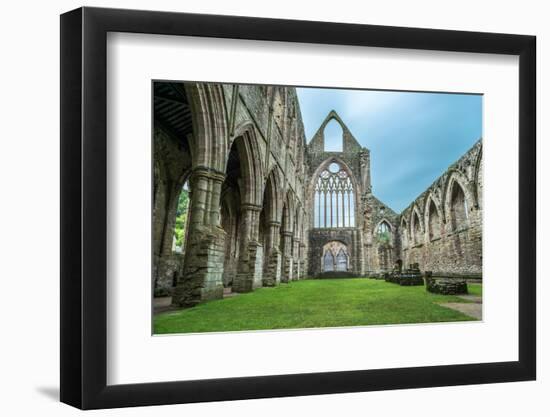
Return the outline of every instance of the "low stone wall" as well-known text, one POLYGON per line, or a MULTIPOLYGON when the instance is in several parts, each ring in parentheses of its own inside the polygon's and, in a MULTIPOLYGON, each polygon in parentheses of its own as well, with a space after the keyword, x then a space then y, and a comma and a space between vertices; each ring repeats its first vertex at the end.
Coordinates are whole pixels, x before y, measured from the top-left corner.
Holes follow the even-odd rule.
POLYGON ((459 295, 468 294, 467 282, 466 279, 459 277, 445 277, 433 276, 428 270, 425 274, 425 279, 426 289, 428 292, 447 295, 459 295))
POLYGON ((391 273, 384 274, 384 278, 386 282, 395 283, 404 286, 409 286, 424 285, 424 281, 421 273, 418 267, 418 264, 412 264, 409 268, 402 271, 396 270, 391 273))

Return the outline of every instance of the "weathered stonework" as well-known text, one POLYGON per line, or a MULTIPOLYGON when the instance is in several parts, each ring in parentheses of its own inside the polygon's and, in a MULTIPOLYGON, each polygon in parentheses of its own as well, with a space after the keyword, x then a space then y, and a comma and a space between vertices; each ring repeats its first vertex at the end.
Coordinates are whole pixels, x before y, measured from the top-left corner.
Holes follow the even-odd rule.
POLYGON ((443 276, 450 274, 467 276, 472 274, 481 275, 482 271, 482 215, 481 160, 482 144, 481 139, 456 162, 407 208, 401 213, 398 231, 401 241, 401 249, 397 254, 404 264, 419 263, 421 270, 433 271, 434 275, 443 276))
POLYGON ((434 293, 442 294, 447 295, 457 295, 468 294, 468 290, 467 283, 466 279, 459 278, 441 277, 434 277, 431 272, 426 272, 425 277, 425 283, 427 291, 434 293))
POLYGON ((192 306, 205 300, 223 298, 223 291, 248 292, 263 286, 273 286, 298 279, 343 275, 381 277, 391 273, 395 264, 406 265, 418 263, 421 271, 429 270, 440 276, 481 276, 482 254, 482 140, 477 143, 401 213, 396 213, 373 194, 370 169, 370 150, 362 147, 336 112, 332 110, 307 144, 298 99, 294 88, 269 86, 204 83, 174 83, 158 82, 154 87, 153 283, 158 291, 173 293, 173 303, 179 306, 192 306), (185 239, 181 254, 173 254, 172 247, 178 198, 184 184, 188 184, 189 200, 185 239), (325 127, 334 121, 342 128, 342 150, 337 152, 325 150, 325 127), (336 223, 326 224, 328 206, 336 223))

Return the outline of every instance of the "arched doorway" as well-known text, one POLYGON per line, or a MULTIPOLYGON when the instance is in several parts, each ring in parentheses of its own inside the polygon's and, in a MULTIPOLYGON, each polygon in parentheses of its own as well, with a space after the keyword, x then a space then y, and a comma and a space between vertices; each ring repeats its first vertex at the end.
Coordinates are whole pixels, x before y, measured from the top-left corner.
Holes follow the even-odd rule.
POLYGON ((322 263, 321 271, 324 273, 329 272, 348 272, 350 269, 350 257, 348 247, 345 243, 338 241, 330 241, 323 246, 322 263))

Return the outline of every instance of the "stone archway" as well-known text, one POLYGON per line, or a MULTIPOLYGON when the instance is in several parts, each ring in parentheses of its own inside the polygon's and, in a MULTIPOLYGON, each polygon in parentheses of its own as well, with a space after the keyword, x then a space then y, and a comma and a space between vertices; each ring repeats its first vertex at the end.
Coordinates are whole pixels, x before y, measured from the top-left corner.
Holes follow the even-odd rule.
MULTIPOLYGON (((191 140, 194 130, 194 126, 189 116, 190 106, 185 90, 182 85, 173 83, 154 83, 153 90, 154 111, 153 150, 153 240, 153 282, 155 294, 170 295, 177 284, 181 271, 183 255, 176 252, 174 243, 178 212, 178 206, 184 187, 190 176, 193 163, 193 145, 191 140)), ((186 186, 185 193, 189 193, 190 200, 190 186, 186 186)))
POLYGON ((350 255, 348 247, 346 244, 340 241, 329 241, 322 247, 321 261, 322 265, 321 270, 324 274, 332 272, 348 272, 350 269, 350 255))
POLYGON ((262 281, 264 286, 275 286, 280 282, 281 272, 281 262, 282 264, 280 245, 281 215, 280 217, 282 201, 280 194, 282 187, 282 181, 277 167, 274 167, 269 173, 265 182, 261 210, 259 215, 258 236, 258 242, 262 246, 263 258, 263 274, 262 281))

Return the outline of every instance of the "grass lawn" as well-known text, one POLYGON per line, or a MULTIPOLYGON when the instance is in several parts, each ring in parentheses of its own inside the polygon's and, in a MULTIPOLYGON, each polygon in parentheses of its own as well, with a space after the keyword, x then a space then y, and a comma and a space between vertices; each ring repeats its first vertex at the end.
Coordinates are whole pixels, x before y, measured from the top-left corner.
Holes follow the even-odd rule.
POLYGON ((468 286, 468 293, 471 295, 482 296, 482 284, 475 284, 469 283, 468 286))
MULTIPOLYGON (((432 294, 425 291, 424 286, 406 287, 371 279, 326 279, 297 281, 271 288, 260 288, 253 292, 239 295, 229 298, 207 302, 190 309, 170 311, 154 316, 154 334, 280 329, 353 326, 412 323, 461 321, 476 320, 471 317, 437 304, 447 302, 465 302, 457 297, 432 294)), ((481 284, 477 290, 481 293, 481 284)))

